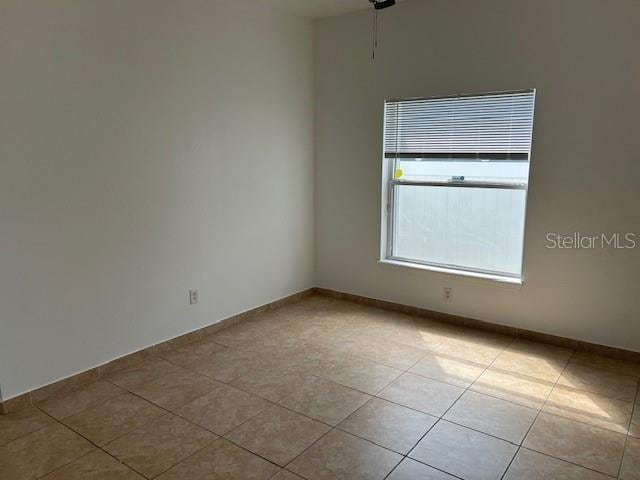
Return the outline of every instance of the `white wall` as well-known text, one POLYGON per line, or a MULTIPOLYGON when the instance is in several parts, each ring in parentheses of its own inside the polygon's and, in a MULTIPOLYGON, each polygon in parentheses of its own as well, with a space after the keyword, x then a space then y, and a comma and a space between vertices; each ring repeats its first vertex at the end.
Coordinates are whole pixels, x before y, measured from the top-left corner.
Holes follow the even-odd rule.
POLYGON ((399 302, 557 335, 640 351, 640 221, 638 202, 640 176, 638 110, 640 99, 640 2, 633 0, 409 0, 381 13, 380 42, 376 63, 371 62, 371 13, 364 12, 322 20, 316 26, 316 282, 323 287, 399 302), (524 259, 525 284, 521 288, 494 282, 378 264, 383 100, 394 98, 532 88, 538 88, 524 259), (550 250, 545 248, 547 232, 572 233, 635 232, 639 245, 635 250, 550 250), (453 287, 453 302, 442 300, 442 287, 453 287))
POLYGON ((4 0, 0 1, 0 381, 5 399, 245 310, 313 286, 313 28, 311 22, 241 1, 193 0, 4 0), (188 289, 200 289, 200 304, 188 306, 188 289))

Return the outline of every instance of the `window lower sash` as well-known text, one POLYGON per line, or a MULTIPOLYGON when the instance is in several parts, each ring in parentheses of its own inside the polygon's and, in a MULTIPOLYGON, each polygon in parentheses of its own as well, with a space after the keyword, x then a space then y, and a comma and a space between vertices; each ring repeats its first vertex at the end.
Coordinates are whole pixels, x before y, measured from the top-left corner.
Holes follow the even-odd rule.
POLYGON ((425 187, 493 189, 516 190, 527 190, 529 185, 520 183, 507 183, 472 181, 422 181, 388 180, 386 219, 386 251, 382 262, 403 266, 413 267, 445 273, 467 275, 511 283, 522 284, 522 274, 515 274, 498 270, 494 270, 443 263, 403 257, 395 254, 394 249, 397 216, 396 208, 398 187, 408 186, 425 187))

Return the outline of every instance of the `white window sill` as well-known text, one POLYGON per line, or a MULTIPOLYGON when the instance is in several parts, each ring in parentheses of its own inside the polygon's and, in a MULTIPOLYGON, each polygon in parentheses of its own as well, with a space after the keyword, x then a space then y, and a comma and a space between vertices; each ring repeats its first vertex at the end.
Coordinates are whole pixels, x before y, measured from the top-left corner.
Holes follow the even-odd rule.
POLYGON ((449 268, 440 267, 404 261, 392 259, 380 259, 379 263, 424 270, 447 274, 470 277, 517 285, 522 285, 523 281, 521 278, 517 278, 493 274, 489 274, 449 268))

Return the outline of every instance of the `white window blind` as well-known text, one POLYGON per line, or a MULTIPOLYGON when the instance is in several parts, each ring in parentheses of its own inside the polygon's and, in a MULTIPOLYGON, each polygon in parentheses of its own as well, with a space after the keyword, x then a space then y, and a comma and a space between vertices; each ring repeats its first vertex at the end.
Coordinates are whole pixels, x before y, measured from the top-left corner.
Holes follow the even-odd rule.
POLYGON ((535 93, 531 91, 525 91, 425 99, 412 99, 387 101, 385 105, 385 126, 384 149, 386 158, 445 159, 529 160, 535 93))

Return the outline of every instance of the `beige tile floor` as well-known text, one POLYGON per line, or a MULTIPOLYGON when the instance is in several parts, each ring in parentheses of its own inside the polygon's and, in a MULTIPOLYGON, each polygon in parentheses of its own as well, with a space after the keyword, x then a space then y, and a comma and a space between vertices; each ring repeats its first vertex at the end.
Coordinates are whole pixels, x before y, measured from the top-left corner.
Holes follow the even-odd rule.
POLYGON ((45 479, 90 479, 326 480, 522 479, 640 479, 640 365, 441 323, 314 295, 294 305, 271 311, 187 345, 158 349, 158 353, 75 389, 41 401, 29 409, 0 417, 0 480, 45 479))

